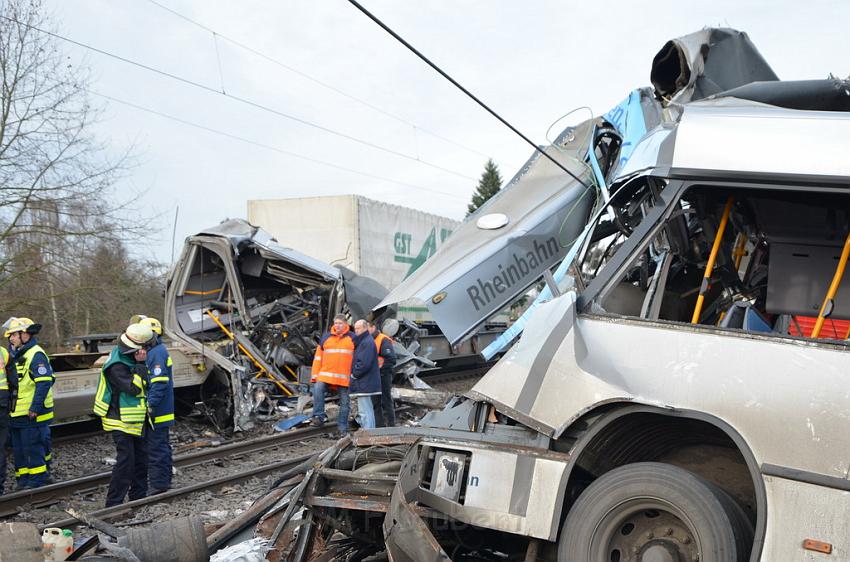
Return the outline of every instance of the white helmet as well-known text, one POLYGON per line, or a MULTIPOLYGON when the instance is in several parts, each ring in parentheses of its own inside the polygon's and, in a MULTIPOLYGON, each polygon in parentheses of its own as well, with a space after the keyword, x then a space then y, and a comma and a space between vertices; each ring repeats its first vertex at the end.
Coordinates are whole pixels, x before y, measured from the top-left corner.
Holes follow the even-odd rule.
POLYGON ((134 323, 129 325, 125 331, 120 337, 120 341, 133 352, 143 348, 150 343, 154 336, 150 326, 139 323, 134 323))

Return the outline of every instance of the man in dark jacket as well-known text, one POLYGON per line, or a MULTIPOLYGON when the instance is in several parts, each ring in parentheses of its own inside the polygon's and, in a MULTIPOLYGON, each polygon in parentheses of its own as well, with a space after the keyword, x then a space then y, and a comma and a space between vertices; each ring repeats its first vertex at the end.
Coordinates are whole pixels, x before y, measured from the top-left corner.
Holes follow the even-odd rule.
POLYGON ((148 451, 150 495, 162 493, 171 488, 173 459, 169 438, 170 428, 175 423, 172 360, 162 339, 162 324, 153 317, 138 315, 131 320, 137 319, 139 323, 150 327, 154 335, 155 341, 147 351, 146 363, 148 368, 147 402, 149 417, 149 425, 146 436, 148 451))
POLYGON ((94 413, 101 417, 103 429, 111 433, 116 446, 116 463, 113 468, 106 499, 106 507, 121 504, 129 492, 130 501, 147 496, 148 458, 145 430, 147 411, 145 396, 145 387, 148 377, 148 370, 145 362, 147 357, 146 347, 152 343, 153 333, 149 326, 136 323, 130 325, 120 337, 118 343, 103 366, 95 398, 94 413))
POLYGON ((369 332, 367 322, 361 319, 354 323, 354 352, 349 390, 351 398, 357 398, 358 412, 357 419, 361 428, 366 429, 375 428, 375 416, 372 403, 372 396, 381 394, 381 385, 377 351, 373 338, 369 332))
POLYGON ((393 339, 381 332, 375 323, 369 322, 369 332, 374 337, 377 351, 381 382, 381 394, 372 398, 375 413, 376 427, 393 427, 395 423, 395 414, 392 396, 392 387, 396 358, 393 339))

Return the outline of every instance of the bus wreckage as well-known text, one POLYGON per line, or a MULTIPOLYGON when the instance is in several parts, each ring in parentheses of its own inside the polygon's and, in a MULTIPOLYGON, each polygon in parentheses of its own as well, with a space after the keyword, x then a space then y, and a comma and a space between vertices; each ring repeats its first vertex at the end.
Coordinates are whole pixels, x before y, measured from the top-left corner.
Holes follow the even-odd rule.
POLYGON ((652 87, 635 90, 615 110, 565 130, 545 152, 572 170, 579 181, 565 177, 554 164, 536 154, 500 194, 466 221, 433 259, 387 296, 378 307, 416 296, 426 303, 449 338, 456 341, 543 276, 547 286, 523 318, 483 354, 511 345, 502 358, 470 391, 422 418, 417 426, 359 431, 278 480, 265 512, 243 521, 271 543, 270 561, 361 560, 383 551, 393 562, 445 560, 557 560, 561 562, 694 561, 706 562, 850 559, 850 460, 848 454, 850 283, 842 283, 850 248, 850 89, 848 80, 779 81, 744 33, 728 29, 707 29, 666 43, 652 63, 652 87), (552 235, 559 251, 543 253, 552 235))
MULTIPOLYGON (((296 397, 309 381, 309 371, 320 335, 336 314, 365 319, 388 291, 374 280, 342 267, 335 267, 280 245, 265 231, 239 219, 230 219, 187 239, 182 254, 171 271, 166 284, 165 328, 167 335, 185 351, 205 374, 199 403, 216 426, 237 430, 249 429, 255 420, 273 416, 280 397, 296 397)), ((395 321, 394 326, 401 329, 395 345, 398 357, 396 372, 402 380, 411 380, 423 368, 433 368, 436 363, 427 357, 415 354, 421 333, 416 327, 395 321)), ((394 317, 394 309, 384 310, 380 319, 394 317)))

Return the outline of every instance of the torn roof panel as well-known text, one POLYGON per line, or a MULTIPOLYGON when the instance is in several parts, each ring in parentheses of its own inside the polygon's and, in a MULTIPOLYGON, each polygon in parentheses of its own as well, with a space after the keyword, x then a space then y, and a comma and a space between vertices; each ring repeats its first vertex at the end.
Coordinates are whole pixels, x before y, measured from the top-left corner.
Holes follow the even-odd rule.
POLYGON ((360 275, 349 269, 343 266, 337 265, 336 267, 342 274, 345 289, 346 301, 353 318, 358 319, 364 319, 368 317, 372 309, 388 294, 388 290, 377 281, 369 277, 360 275))
POLYGON ((658 99, 681 103, 697 100, 755 81, 777 81, 777 76, 744 32, 728 28, 707 28, 668 41, 652 60, 650 79, 658 99))
POLYGON ((228 219, 217 225, 200 232, 198 236, 216 236, 228 239, 237 255, 243 252, 247 243, 256 246, 267 259, 279 259, 305 270, 309 274, 316 275, 326 282, 335 282, 341 277, 338 269, 326 263, 301 253, 295 250, 281 246, 267 231, 253 225, 242 219, 228 219))

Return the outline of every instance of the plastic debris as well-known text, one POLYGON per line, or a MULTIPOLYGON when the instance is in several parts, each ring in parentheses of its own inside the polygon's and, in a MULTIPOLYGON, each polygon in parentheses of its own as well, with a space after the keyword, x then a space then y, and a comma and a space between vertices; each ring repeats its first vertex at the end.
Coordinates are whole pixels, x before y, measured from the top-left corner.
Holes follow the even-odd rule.
POLYGON ((217 552, 211 556, 210 562, 267 562, 266 554, 270 548, 268 540, 260 538, 254 538, 237 544, 229 546, 217 552))

